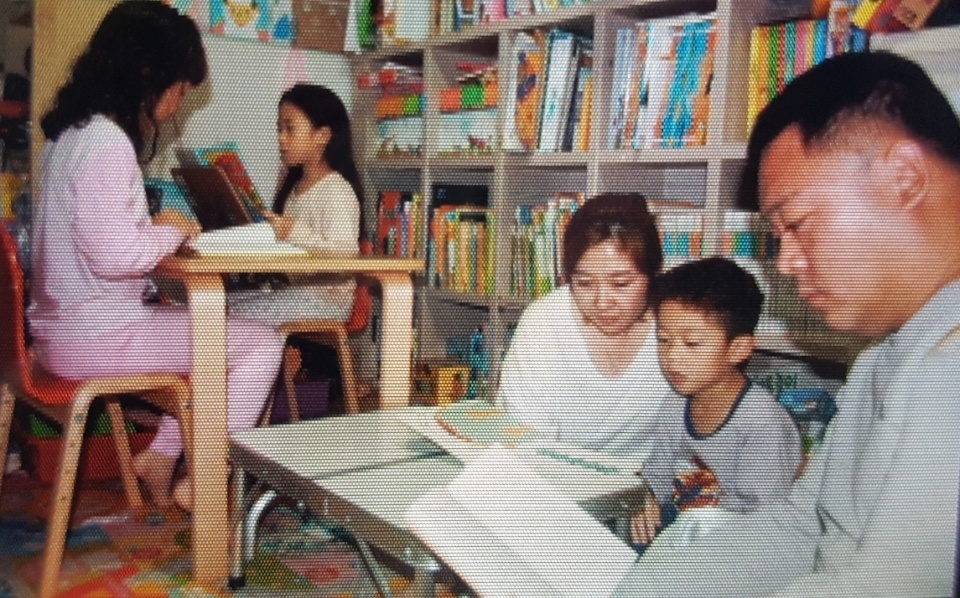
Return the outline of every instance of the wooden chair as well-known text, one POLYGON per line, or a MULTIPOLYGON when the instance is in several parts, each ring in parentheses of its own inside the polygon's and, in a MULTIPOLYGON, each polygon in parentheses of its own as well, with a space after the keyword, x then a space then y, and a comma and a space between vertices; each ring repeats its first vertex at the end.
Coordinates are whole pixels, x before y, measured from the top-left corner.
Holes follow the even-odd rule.
MULTIPOLYGON (((328 319, 303 320, 282 325, 280 331, 287 336, 296 335, 307 339, 334 347, 337 351, 346 409, 347 413, 360 413, 360 401, 364 393, 355 368, 351 349, 348 341, 349 337, 365 330, 372 314, 373 304, 370 287, 365 281, 358 281, 355 291, 352 313, 346 322, 328 319)), ((284 354, 282 373, 288 402, 291 421, 299 421, 299 405, 295 390, 294 380, 302 365, 302 356, 299 349, 287 345, 284 354)), ((373 244, 369 241, 365 240, 360 243, 360 255, 373 255, 373 244)))
POLYGON ((46 371, 34 361, 26 345, 24 310, 25 299, 23 274, 19 264, 15 242, 5 226, 0 225, 0 322, 0 463, 6 463, 9 436, 16 400, 21 400, 63 426, 63 449, 56 478, 55 497, 51 505, 39 596, 43 598, 55 595, 68 527, 80 454, 84 439, 84 431, 89 409, 94 399, 103 398, 110 419, 125 493, 132 508, 138 515, 143 513, 144 505, 132 464, 131 452, 118 396, 134 394, 179 417, 189 456, 190 421, 186 414, 190 399, 190 387, 182 376, 170 374, 135 375, 74 380, 62 379, 46 371))

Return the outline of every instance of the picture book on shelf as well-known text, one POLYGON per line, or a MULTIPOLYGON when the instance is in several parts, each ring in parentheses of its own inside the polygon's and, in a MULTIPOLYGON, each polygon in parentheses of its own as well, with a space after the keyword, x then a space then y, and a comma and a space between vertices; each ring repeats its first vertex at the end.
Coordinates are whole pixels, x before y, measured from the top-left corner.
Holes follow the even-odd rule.
POLYGON ((395 190, 385 190, 380 192, 377 219, 377 254, 401 257, 415 257, 419 255, 422 232, 421 216, 423 207, 421 193, 395 190))
POLYGON ((559 152, 568 110, 573 78, 576 72, 576 63, 578 51, 578 44, 574 33, 553 29, 547 35, 547 59, 538 140, 536 150, 544 152, 559 152))
POLYGON ((522 150, 529 151, 536 149, 538 138, 546 65, 547 41, 545 31, 537 30, 530 34, 519 31, 516 36, 515 66, 516 70, 515 95, 515 123, 516 133, 522 150))
POLYGON ((418 498, 404 515, 411 530, 480 596, 525 596, 596 597, 610 596, 637 557, 636 553, 565 494, 551 484, 513 450, 495 446, 466 462, 462 471, 445 487, 433 490, 418 498))

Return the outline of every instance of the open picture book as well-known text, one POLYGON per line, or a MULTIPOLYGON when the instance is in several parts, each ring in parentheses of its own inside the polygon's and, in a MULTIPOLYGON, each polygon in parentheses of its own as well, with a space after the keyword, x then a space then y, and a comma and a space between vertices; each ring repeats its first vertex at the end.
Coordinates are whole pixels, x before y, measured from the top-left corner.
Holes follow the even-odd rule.
POLYGON ((300 247, 277 239, 273 228, 269 222, 259 222, 207 231, 202 233, 186 244, 200 255, 251 256, 274 256, 307 255, 307 251, 300 247))
POLYGON ((408 526, 437 556, 480 595, 486 597, 609 597, 637 557, 635 551, 539 474, 513 450, 495 446, 465 464, 460 474, 448 486, 431 491, 417 499, 404 514, 408 526))

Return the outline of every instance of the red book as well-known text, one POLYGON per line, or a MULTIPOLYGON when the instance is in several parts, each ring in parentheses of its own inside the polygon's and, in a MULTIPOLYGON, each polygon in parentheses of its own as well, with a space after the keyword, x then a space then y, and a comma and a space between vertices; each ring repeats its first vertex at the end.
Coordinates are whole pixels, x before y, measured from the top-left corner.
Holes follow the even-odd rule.
POLYGON ((377 250, 380 255, 395 255, 400 238, 401 217, 399 211, 403 193, 399 191, 382 191, 380 195, 380 204, 378 210, 378 232, 377 237, 378 243, 377 250))

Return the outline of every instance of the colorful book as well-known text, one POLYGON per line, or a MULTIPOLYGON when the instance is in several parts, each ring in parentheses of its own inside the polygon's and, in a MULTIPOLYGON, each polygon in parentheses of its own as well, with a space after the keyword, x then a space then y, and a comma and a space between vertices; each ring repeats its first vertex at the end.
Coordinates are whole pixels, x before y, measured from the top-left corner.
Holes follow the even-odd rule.
POLYGON ((204 148, 197 148, 193 150, 198 164, 203 166, 220 168, 240 194, 253 221, 258 222, 263 220, 262 214, 268 211, 262 198, 248 173, 240 154, 238 144, 234 142, 229 142, 218 145, 204 148))
POLYGON ((585 148, 581 146, 581 128, 589 118, 589 113, 585 110, 588 99, 586 95, 588 86, 592 78, 593 62, 592 42, 588 40, 583 40, 579 54, 573 93, 572 94, 571 103, 564 134, 564 139, 561 146, 561 151, 584 151, 585 148))
POLYGON ((539 127, 542 104, 546 63, 546 35, 541 29, 529 34, 522 32, 518 33, 516 39, 516 87, 515 124, 518 140, 523 150, 533 151, 537 146, 539 127))
POLYGON ((853 13, 851 20, 852 24, 862 29, 867 29, 868 24, 872 21, 873 16, 884 2, 886 0, 861 0, 853 13))
POLYGON ((624 137, 626 129, 626 111, 630 87, 630 74, 632 70, 632 60, 636 55, 637 27, 624 27, 617 30, 615 42, 613 76, 610 111, 609 149, 620 149, 625 147, 624 137))
POLYGON ((378 208, 377 243, 377 252, 382 255, 399 255, 397 241, 401 234, 402 227, 401 216, 401 204, 404 194, 399 191, 382 191, 380 195, 380 200, 378 208))
POLYGON ((648 22, 648 42, 647 63, 643 71, 640 94, 641 100, 639 111, 637 131, 634 144, 634 149, 662 147, 664 139, 663 123, 667 112, 678 61, 678 51, 682 34, 682 24, 675 21, 658 20, 648 22))

